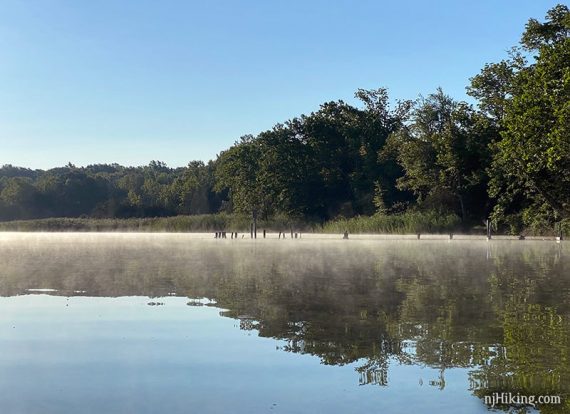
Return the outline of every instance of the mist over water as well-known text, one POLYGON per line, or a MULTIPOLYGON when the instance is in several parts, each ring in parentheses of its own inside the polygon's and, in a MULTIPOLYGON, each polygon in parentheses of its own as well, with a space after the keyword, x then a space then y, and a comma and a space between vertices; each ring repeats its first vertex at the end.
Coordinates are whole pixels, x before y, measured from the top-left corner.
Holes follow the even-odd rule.
MULTIPOLYGON (((570 245, 545 241, 403 240, 232 239, 214 240, 211 235, 127 234, 0 234, 0 409, 6 413, 119 412, 289 412, 488 412, 483 397, 497 391, 534 395, 570 395, 570 245)), ((542 406, 542 412, 563 412, 563 406, 542 406)))

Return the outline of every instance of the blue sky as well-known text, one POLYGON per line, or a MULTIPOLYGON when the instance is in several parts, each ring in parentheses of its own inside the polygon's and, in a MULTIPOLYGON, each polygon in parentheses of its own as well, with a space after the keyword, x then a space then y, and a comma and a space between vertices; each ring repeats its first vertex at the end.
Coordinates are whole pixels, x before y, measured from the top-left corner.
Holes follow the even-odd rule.
POLYGON ((117 162, 126 165, 143 165, 154 159, 167 162, 171 166, 182 166, 195 159, 210 160, 242 135, 259 132, 295 116, 316 110, 322 102, 341 99, 352 103, 355 89, 387 87, 392 98, 413 98, 433 92, 439 86, 457 99, 466 99, 465 86, 486 62, 499 61, 518 40, 529 17, 541 19, 557 1, 519 0, 440 1, 292 0, 206 0, 0 0, 0 163, 46 169, 71 162, 77 165, 117 162))

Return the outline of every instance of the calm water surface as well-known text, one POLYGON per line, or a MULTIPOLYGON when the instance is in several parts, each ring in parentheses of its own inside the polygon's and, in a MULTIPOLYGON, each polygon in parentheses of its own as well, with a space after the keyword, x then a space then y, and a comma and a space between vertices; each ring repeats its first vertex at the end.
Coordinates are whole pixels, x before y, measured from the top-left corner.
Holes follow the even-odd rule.
MULTIPOLYGON (((148 234, 0 234, 0 413, 349 413, 488 413, 483 397, 498 391, 526 395, 561 395, 564 404, 537 406, 542 413, 570 411, 570 386, 570 244, 539 241, 403 241, 229 240, 215 240, 186 235, 148 234)), ((502 406, 498 410, 528 413, 527 407, 502 406)))

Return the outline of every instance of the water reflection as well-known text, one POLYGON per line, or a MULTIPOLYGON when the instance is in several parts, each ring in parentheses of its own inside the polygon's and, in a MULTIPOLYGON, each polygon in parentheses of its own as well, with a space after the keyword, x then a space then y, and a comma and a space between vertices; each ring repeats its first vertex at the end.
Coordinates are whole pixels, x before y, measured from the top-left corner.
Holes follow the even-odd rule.
POLYGON ((394 364, 429 367, 437 372, 436 378, 419 379, 420 385, 443 390, 449 383, 447 373, 454 368, 468 369, 468 391, 481 399, 495 391, 526 395, 562 395, 565 406, 540 406, 544 413, 570 411, 570 297, 570 258, 568 245, 543 242, 403 241, 346 242, 284 241, 267 240, 254 243, 247 240, 219 241, 160 236, 67 235, 63 236, 17 236, 0 239, 0 296, 26 295, 32 289, 55 289, 51 295, 116 297, 123 296, 148 296, 152 304, 163 304, 165 296, 186 296, 188 306, 215 306, 223 309, 221 316, 236 319, 241 330, 257 332, 262 337, 279 339, 284 352, 313 355, 326 365, 356 364, 355 384, 389 388, 393 381, 391 371, 394 364))

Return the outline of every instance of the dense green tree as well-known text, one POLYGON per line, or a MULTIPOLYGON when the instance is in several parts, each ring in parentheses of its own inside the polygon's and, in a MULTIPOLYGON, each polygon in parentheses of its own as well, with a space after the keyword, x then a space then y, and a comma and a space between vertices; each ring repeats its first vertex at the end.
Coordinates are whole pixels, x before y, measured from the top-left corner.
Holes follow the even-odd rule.
POLYGON ((231 207, 234 211, 251 214, 255 221, 259 214, 264 214, 271 210, 271 201, 262 185, 259 174, 259 165, 262 152, 262 148, 260 142, 250 135, 244 136, 234 146, 220 154, 215 172, 216 180, 215 189, 221 191, 228 189, 231 203, 231 207))
POLYGON ((206 165, 201 161, 191 161, 180 176, 175 179, 171 186, 171 191, 178 201, 178 211, 183 214, 206 214, 217 210, 219 207, 218 197, 216 197, 212 190, 214 185, 214 175, 213 177, 214 168, 213 161, 206 165))
POLYGON ((396 187, 396 179, 402 176, 403 171, 395 158, 385 157, 379 157, 379 154, 385 146, 389 136, 402 128, 409 118, 410 112, 414 101, 397 101, 394 109, 390 108, 389 96, 385 88, 371 90, 359 89, 355 95, 364 105, 364 109, 360 114, 360 138, 356 170, 352 175, 352 185, 358 213, 370 214, 374 212, 383 210, 387 212, 395 203, 408 200, 410 196, 396 187))
POLYGON ((1 192, 0 193, 0 200, 5 210, 2 215, 11 215, 17 218, 24 219, 31 218, 35 216, 40 195, 38 193, 37 189, 33 186, 32 182, 29 178, 16 176, 8 179, 3 183, 1 192))
MULTIPOLYGON (((258 138, 260 144, 263 150, 259 162, 259 169, 258 176, 261 187, 266 191, 267 203, 273 212, 280 213, 290 216, 310 216, 315 214, 323 207, 314 196, 319 189, 319 180, 318 171, 314 168, 309 147, 296 132, 295 120, 286 125, 278 125, 271 130, 261 133, 258 138)), ((266 208, 265 213, 272 212, 266 208)))
POLYGON ((505 114, 507 104, 511 101, 514 90, 514 80, 519 71, 526 66, 527 61, 521 51, 515 48, 510 51, 510 57, 498 63, 494 63, 486 64, 479 74, 473 77, 467 89, 468 94, 477 99, 479 103, 479 107, 494 123, 499 128, 505 114))
POLYGON ((396 180, 400 189, 412 191, 416 195, 418 204, 423 207, 448 210, 459 213, 464 221, 470 218, 479 218, 484 211, 485 191, 488 179, 485 173, 485 168, 489 161, 487 146, 492 137, 492 129, 490 124, 482 115, 477 113, 465 103, 455 101, 440 90, 419 101, 412 113, 410 124, 393 134, 383 152, 384 156, 394 155, 404 170, 404 175, 396 180))
POLYGON ((493 162, 489 172, 490 176, 489 192, 495 203, 494 216, 499 220, 515 223, 514 227, 551 222, 570 216, 570 135, 569 131, 570 99, 570 14, 567 6, 559 5, 547 12, 545 23, 530 19, 521 40, 521 47, 512 51, 509 59, 496 64, 486 65, 480 73, 472 79, 469 93, 479 99, 480 108, 489 115, 498 131, 491 145, 493 162))

